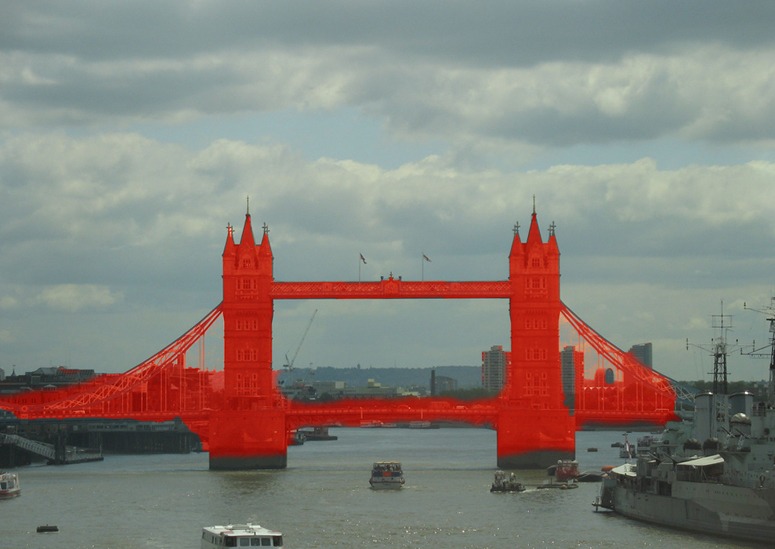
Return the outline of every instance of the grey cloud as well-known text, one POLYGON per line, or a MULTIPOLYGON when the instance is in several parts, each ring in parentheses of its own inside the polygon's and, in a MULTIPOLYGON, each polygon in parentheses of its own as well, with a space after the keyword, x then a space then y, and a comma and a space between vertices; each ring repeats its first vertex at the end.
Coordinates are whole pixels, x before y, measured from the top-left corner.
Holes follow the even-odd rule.
POLYGON ((522 65, 561 59, 591 60, 616 59, 623 51, 660 52, 668 45, 696 41, 726 43, 733 47, 747 48, 774 43, 770 25, 775 9, 770 1, 746 2, 745 7, 720 0, 694 0, 677 3, 667 0, 647 2, 603 0, 590 2, 556 1, 500 1, 483 4, 449 0, 417 3, 405 1, 359 2, 343 0, 331 2, 292 1, 279 3, 230 2, 226 10, 222 2, 162 3, 149 1, 107 5, 95 1, 27 3, 10 8, 0 47, 25 49, 37 53, 61 53, 94 60, 185 56, 203 52, 237 50, 275 45, 284 48, 335 45, 357 46, 375 44, 403 55, 421 55, 462 60, 475 64, 522 65))

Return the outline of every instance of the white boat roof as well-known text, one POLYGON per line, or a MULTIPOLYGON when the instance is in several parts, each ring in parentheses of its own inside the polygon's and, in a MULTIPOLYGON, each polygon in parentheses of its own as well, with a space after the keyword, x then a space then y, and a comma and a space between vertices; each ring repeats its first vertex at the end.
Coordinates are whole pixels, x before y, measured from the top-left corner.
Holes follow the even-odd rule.
POLYGON ((244 524, 218 525, 205 527, 202 529, 216 535, 224 534, 227 535, 252 535, 275 536, 282 536, 281 532, 269 529, 256 524, 248 523, 244 524))

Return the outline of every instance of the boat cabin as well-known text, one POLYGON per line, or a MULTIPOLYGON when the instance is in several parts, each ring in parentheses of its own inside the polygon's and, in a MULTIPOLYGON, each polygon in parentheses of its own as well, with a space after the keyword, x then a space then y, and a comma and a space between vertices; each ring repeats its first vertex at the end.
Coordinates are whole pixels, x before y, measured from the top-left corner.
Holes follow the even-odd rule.
POLYGON ((201 548, 208 549, 238 547, 264 547, 283 548, 283 540, 281 532, 275 531, 249 523, 241 525, 213 526, 203 528, 201 548))

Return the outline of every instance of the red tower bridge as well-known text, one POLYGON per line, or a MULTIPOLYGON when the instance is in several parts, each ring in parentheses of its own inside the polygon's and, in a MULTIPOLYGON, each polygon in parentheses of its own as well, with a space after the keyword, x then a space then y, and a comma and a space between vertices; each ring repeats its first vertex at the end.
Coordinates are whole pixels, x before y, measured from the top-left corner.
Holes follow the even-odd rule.
POLYGON ((391 277, 373 282, 280 282, 273 277, 273 256, 266 226, 260 244, 256 244, 248 211, 239 243, 234 240, 233 227, 229 226, 223 253, 223 302, 173 343, 126 373, 101 375, 85 383, 61 389, 26 392, 0 400, 0 407, 21 419, 105 418, 163 422, 179 417, 200 439, 209 453, 210 469, 286 468, 290 433, 302 426, 360 426, 367 422, 458 421, 491 427, 497 431, 497 465, 502 468, 544 467, 575 454, 575 431, 591 423, 617 425, 638 423, 661 424, 675 417, 676 392, 669 380, 610 343, 584 323, 560 299, 560 255, 553 224, 544 243, 534 210, 524 243, 516 228, 508 260, 508 279, 492 281, 411 281, 391 277), (504 388, 497 397, 467 402, 437 397, 341 400, 324 403, 304 403, 286 399, 278 389, 272 365, 272 330, 274 301, 305 299, 508 299, 511 347, 504 388), (223 319, 224 371, 205 371, 201 350, 199 367, 186 366, 186 355, 221 315, 223 319))

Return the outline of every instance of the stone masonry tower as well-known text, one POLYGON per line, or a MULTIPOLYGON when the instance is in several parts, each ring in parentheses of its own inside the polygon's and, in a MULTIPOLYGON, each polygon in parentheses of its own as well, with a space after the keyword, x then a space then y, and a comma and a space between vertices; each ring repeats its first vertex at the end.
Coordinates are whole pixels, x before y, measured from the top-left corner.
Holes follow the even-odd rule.
POLYGON ((511 367, 501 397, 502 401, 498 429, 498 466, 502 468, 548 467, 559 459, 573 457, 575 446, 575 422, 563 402, 559 343, 559 318, 561 309, 559 252, 552 224, 547 243, 542 241, 534 206, 527 238, 523 244, 516 227, 509 259, 509 279, 512 287, 509 302, 511 329, 511 367))
POLYGON ((285 468, 287 459, 287 438, 283 408, 275 395, 272 365, 272 336, 273 302, 271 295, 273 280, 273 258, 266 224, 260 245, 255 244, 250 214, 248 208, 239 244, 234 242, 233 227, 229 226, 223 253, 223 299, 222 306, 224 329, 224 395, 223 408, 215 414, 211 422, 210 445, 210 469, 224 469, 285 468))

